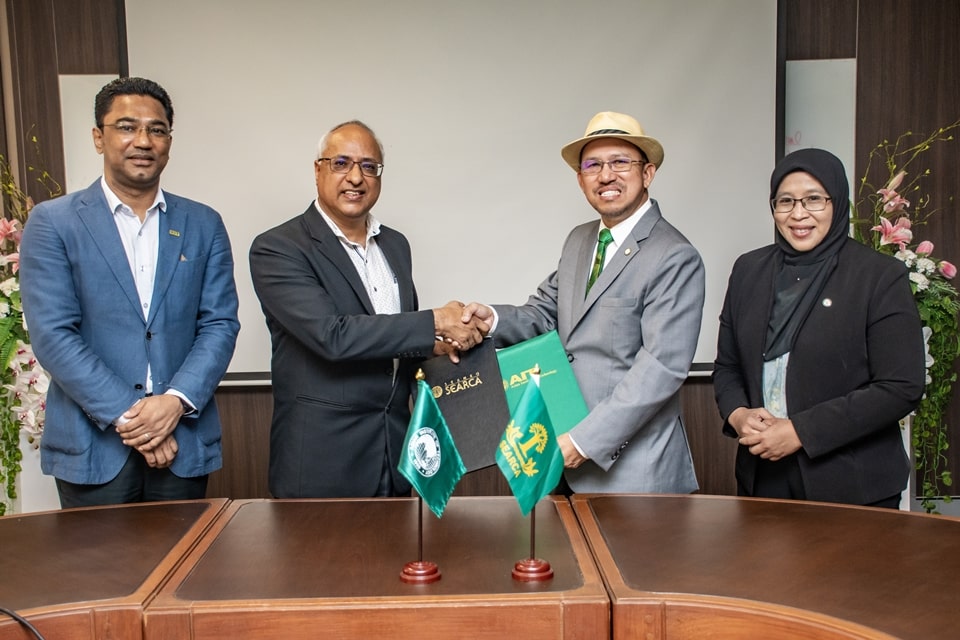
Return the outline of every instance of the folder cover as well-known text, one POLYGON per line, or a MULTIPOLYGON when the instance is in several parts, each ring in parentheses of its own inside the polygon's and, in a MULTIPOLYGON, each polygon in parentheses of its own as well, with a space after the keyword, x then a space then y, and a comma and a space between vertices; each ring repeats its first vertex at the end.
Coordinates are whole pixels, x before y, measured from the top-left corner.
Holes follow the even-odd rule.
POLYGON ((496 351, 492 339, 485 339, 481 344, 468 351, 461 352, 459 364, 452 363, 446 355, 433 358, 422 363, 421 368, 453 437, 455 445, 468 472, 495 464, 495 452, 510 418, 503 389, 496 351))
POLYGON ((503 386, 511 416, 519 402, 524 386, 531 382, 530 373, 537 364, 541 370, 540 388, 552 423, 557 435, 567 432, 587 415, 588 410, 564 349, 555 330, 498 351, 497 356, 503 377, 503 386))

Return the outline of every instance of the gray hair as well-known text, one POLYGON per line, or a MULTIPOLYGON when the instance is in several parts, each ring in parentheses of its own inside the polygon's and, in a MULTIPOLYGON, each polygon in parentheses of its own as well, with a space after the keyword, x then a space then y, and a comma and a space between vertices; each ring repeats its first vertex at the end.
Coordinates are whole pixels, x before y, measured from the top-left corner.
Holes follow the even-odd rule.
POLYGON ((317 147, 317 159, 322 157, 330 135, 336 131, 344 127, 353 125, 358 126, 365 130, 369 133, 376 143, 380 154, 380 161, 383 162, 384 154, 383 146, 379 139, 371 128, 360 120, 351 120, 339 124, 333 127, 320 138, 317 147))

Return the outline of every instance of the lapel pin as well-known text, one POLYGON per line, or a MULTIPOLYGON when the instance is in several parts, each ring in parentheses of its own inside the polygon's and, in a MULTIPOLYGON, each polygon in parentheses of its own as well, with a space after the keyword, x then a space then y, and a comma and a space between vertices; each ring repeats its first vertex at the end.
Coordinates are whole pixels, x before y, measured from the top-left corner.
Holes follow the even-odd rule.
POLYGON ((170 235, 176 237, 180 237, 180 232, 176 230, 170 229, 169 232, 170 235))
POLYGON ((624 255, 628 256, 631 254, 631 250, 630 248, 626 248, 624 252, 624 255))

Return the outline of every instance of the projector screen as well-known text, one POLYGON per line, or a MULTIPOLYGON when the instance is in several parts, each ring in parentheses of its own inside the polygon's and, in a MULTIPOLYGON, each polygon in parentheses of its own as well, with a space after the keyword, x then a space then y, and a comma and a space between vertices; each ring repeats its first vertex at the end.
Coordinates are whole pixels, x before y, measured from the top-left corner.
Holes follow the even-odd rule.
POLYGON ((776 3, 763 0, 611 0, 601 4, 550 0, 418 1, 372 0, 357 4, 324 1, 260 0, 126 0, 129 73, 157 80, 171 93, 176 113, 171 159, 161 182, 166 190, 208 203, 223 214, 234 248, 242 328, 230 373, 269 374, 270 340, 250 279, 247 254, 255 235, 303 212, 316 196, 312 167, 318 139, 332 125, 361 118, 377 132, 385 147, 382 194, 373 214, 410 239, 421 309, 455 300, 521 304, 556 266, 565 236, 576 224, 599 218, 579 190, 574 172, 560 159, 560 147, 583 134, 587 121, 597 111, 614 110, 633 115, 665 147, 665 160, 650 189, 667 218, 701 251, 707 270, 707 294, 696 364, 713 362, 719 314, 729 272, 737 255, 770 242, 773 228, 767 205, 767 183, 775 159, 776 3))

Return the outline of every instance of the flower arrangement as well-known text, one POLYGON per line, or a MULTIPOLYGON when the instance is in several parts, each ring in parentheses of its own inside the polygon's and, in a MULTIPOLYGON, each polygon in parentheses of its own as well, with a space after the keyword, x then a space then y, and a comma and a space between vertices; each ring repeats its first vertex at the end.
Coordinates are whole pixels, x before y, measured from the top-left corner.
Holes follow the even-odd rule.
MULTIPOLYGON (((2 194, 4 215, 0 219, 0 485, 3 489, 0 499, 0 516, 4 515, 16 496, 16 480, 21 468, 20 436, 23 431, 34 447, 38 447, 43 430, 46 396, 49 379, 33 355, 21 305, 18 274, 20 240, 23 228, 33 204, 32 200, 18 185, 6 160, 0 155, 0 194, 2 194)), ((60 194, 61 188, 47 172, 30 167, 28 171, 40 173, 38 180, 53 197, 60 194)))
POLYGON ((870 151, 866 171, 860 181, 854 212, 867 214, 865 218, 853 218, 854 234, 857 239, 901 260, 908 268, 911 286, 924 329, 927 373, 925 394, 912 419, 912 445, 921 484, 920 489, 921 504, 928 513, 937 509, 934 499, 944 494, 940 489, 952 486, 951 472, 947 468, 948 426, 943 419, 957 376, 952 367, 960 352, 960 330, 957 325, 960 302, 957 289, 950 281, 958 274, 954 263, 934 258, 934 244, 926 239, 915 244, 914 229, 924 224, 937 210, 927 210, 932 198, 921 190, 923 179, 931 174, 930 170, 914 170, 923 154, 935 144, 953 141, 952 131, 960 126, 958 121, 924 137, 908 131, 893 142, 885 140, 870 151), (887 177, 884 187, 878 189, 867 181, 872 169, 887 177), (864 238, 862 230, 867 226, 874 234, 864 238), (882 162, 882 167, 874 168, 875 162, 882 162))

